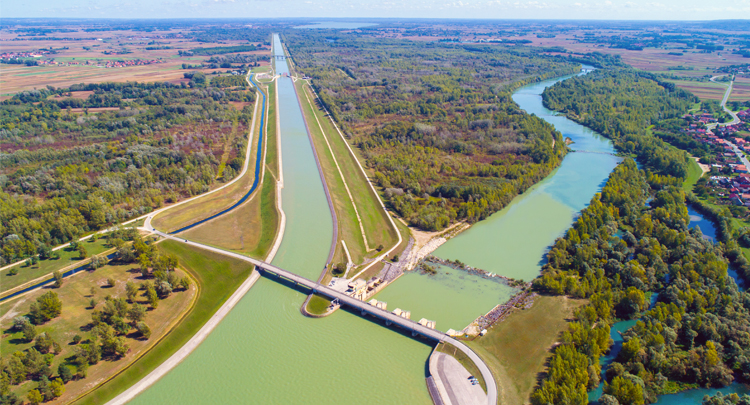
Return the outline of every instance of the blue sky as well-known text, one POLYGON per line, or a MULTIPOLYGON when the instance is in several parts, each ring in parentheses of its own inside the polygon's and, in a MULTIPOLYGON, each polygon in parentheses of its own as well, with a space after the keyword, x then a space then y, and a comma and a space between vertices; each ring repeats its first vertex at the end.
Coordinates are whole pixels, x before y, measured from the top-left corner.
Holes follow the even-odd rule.
POLYGON ((385 0, 381 1, 365 0, 0 0, 0 16, 7 18, 35 17, 94 18, 219 18, 298 17, 331 18, 354 17, 437 18, 526 19, 687 20, 750 19, 750 0, 656 0, 652 1, 634 0, 385 0))

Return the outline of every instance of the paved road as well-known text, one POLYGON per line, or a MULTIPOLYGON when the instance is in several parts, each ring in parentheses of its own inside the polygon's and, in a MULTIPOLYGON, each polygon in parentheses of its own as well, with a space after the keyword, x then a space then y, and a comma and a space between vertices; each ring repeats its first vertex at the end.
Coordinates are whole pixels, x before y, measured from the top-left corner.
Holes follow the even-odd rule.
MULTIPOLYGON (((718 125, 719 126, 727 126, 734 125, 740 123, 740 120, 735 113, 730 110, 726 107, 726 103, 731 93, 733 86, 734 80, 732 80, 727 87, 723 99, 721 103, 721 107, 731 116, 732 116, 733 120, 727 123, 719 124, 713 124, 708 128, 710 129, 714 128, 718 125)), ((709 80, 716 83, 714 79, 723 76, 714 76, 709 80)))
POLYGON ((480 405, 487 402, 486 395, 479 384, 473 385, 469 379, 470 373, 455 358, 448 354, 437 352, 433 352, 430 358, 430 372, 433 376, 436 385, 443 401, 447 405, 480 405), (439 375, 435 379, 435 374, 439 375))
POLYGON ((746 168, 750 168, 750 161, 745 157, 744 156, 744 151, 740 150, 735 144, 730 142, 733 148, 733 150, 737 156, 741 161, 746 168))
POLYGON ((415 335, 419 334, 430 339, 451 344, 466 354, 478 367, 487 385, 487 404, 495 405, 497 400, 497 387, 492 373, 479 356, 463 343, 446 335, 440 331, 428 328, 414 321, 400 317, 390 312, 380 309, 313 281, 265 262, 236 253, 191 241, 156 230, 151 224, 152 217, 148 216, 145 221, 143 229, 154 233, 162 237, 228 256, 251 263, 265 273, 277 276, 306 287, 320 294, 333 299, 338 299, 342 304, 361 311, 362 315, 368 314, 377 318, 385 320, 387 324, 392 323, 410 331, 415 335))
MULTIPOLYGON (((265 125, 265 115, 267 102, 265 93, 261 90, 259 85, 253 80, 249 71, 246 80, 257 88, 262 97, 260 122, 257 153, 253 184, 246 194, 231 206, 223 210, 218 213, 171 232, 173 234, 181 233, 225 214, 233 210, 243 204, 253 193, 257 188, 261 179, 261 169, 264 163, 262 158, 263 150, 263 137, 265 125)), ((246 172, 249 159, 250 146, 248 146, 248 152, 243 166, 243 170, 241 174, 235 178, 235 180, 240 178, 246 172)), ((254 129, 255 119, 254 114, 251 129, 251 136, 254 129)))
POLYGON ((146 376, 113 399, 107 402, 106 405, 124 405, 156 382, 174 368, 202 343, 202 342, 250 289, 258 279, 260 275, 257 271, 253 271, 247 279, 209 320, 191 339, 169 358, 146 376))
MULTIPOLYGON (((119 229, 120 227, 157 214, 176 207, 217 192, 230 186, 241 179, 247 171, 252 147, 252 143, 248 141, 248 145, 242 170, 234 179, 220 187, 209 191, 167 206, 147 214, 142 215, 136 218, 117 224, 111 227, 80 238, 78 241, 84 241, 96 234, 100 234, 110 232, 119 229)), ((1 267, 0 272, 14 266, 24 263, 27 259, 24 259, 8 265, 1 267)), ((255 122, 257 114, 257 104, 253 114, 251 127, 255 129, 255 122)), ((63 248, 68 247, 71 243, 66 243, 53 248, 52 251, 56 251, 63 248)), ((260 91, 260 87, 256 85, 254 81, 249 76, 249 71, 247 80, 256 86, 260 91)))

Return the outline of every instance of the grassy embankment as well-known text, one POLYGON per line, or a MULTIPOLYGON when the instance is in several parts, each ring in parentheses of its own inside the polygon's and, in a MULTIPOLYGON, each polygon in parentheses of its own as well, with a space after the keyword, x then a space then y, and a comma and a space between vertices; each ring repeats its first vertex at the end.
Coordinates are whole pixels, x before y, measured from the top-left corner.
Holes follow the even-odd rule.
MULTIPOLYGON (((379 252, 375 249, 381 245, 386 249, 391 247, 398 239, 386 215, 381 208, 376 196, 369 187, 366 177, 359 168, 355 159, 349 151, 345 143, 323 110, 317 103, 314 95, 304 81, 298 80, 296 84, 303 111, 306 118, 331 195, 338 219, 339 239, 345 241, 353 262, 358 265, 368 258, 376 257, 379 252), (349 189, 347 193, 344 180, 349 189), (367 240, 363 239, 363 230, 367 240)), ((341 243, 337 242, 333 263, 347 262, 341 243)))
MULTIPOLYGON (((54 357, 51 367, 56 377, 58 366, 76 353, 77 345, 70 343, 74 336, 79 335, 87 340, 89 333, 84 332, 90 322, 93 309, 89 304, 92 299, 97 300, 97 307, 101 310, 106 296, 125 297, 125 285, 129 280, 139 284, 142 280, 137 265, 108 265, 94 271, 82 272, 73 279, 65 281, 60 289, 42 288, 0 306, 1 321, 0 328, 4 331, 0 351, 3 356, 32 347, 33 343, 24 341, 21 332, 9 331, 15 316, 27 314, 30 306, 40 296, 49 291, 55 291, 62 302, 62 311, 61 315, 36 328, 38 333, 45 332, 61 345, 61 353, 54 357), (109 277, 117 281, 114 287, 107 287, 109 277)), ((124 357, 116 360, 104 359, 89 368, 86 378, 69 382, 65 387, 65 393, 55 402, 66 403, 89 390, 93 383, 107 379, 124 368, 131 362, 148 350, 178 322, 182 315, 190 309, 197 291, 194 285, 186 292, 178 289, 167 298, 159 302, 158 308, 147 312, 144 322, 151 328, 152 336, 147 340, 138 339, 137 334, 127 334, 126 342, 131 349, 124 357)), ((30 380, 18 386, 13 386, 13 391, 24 399, 29 391, 38 385, 30 380)), ((136 299, 141 305, 149 306, 142 290, 136 299)), ((185 276, 181 270, 177 270, 178 277, 185 276)))
MULTIPOLYGON (((269 106, 266 122, 265 140, 263 145, 265 170, 261 184, 248 201, 238 207, 231 213, 215 219, 183 233, 186 238, 209 245, 227 249, 261 259, 265 258, 272 245, 278 229, 279 213, 277 212, 276 185, 279 173, 276 120, 275 87, 269 85, 267 102, 269 106)), ((252 164, 241 183, 247 181, 247 190, 251 186, 254 179, 255 158, 257 153, 257 142, 254 142, 252 153, 252 164)), ((256 126, 253 130, 256 135, 260 131, 260 111, 256 120, 256 126)), ((242 196, 232 200, 227 198, 225 205, 231 205, 242 196)))
POLYGON ((199 289, 195 303, 181 321, 151 350, 146 353, 128 368, 80 400, 75 404, 100 404, 106 402, 135 383, 165 361, 191 338, 210 318, 249 276, 253 267, 248 263, 211 252, 205 251, 172 241, 166 241, 159 244, 160 251, 164 254, 176 254, 180 264, 197 282, 199 289))
MULTIPOLYGON (((0 272, 0 284, 2 288, 0 295, 4 295, 5 292, 45 276, 49 276, 53 271, 66 271, 84 264, 88 259, 79 259, 79 252, 67 247, 56 251, 60 255, 60 259, 51 259, 39 260, 37 264, 31 265, 24 263, 9 268, 0 272), (16 275, 9 275, 14 269, 18 272, 16 275)), ((92 240, 91 238, 79 243, 85 247, 89 257, 111 251, 110 247, 106 245, 106 239, 100 239, 92 240)))
MULTIPOLYGON (((338 263, 346 263, 347 259, 341 241, 345 241, 353 263, 359 264, 380 254, 377 248, 382 245, 384 249, 388 249, 399 240, 387 217, 388 213, 383 211, 365 176, 359 168, 356 160, 334 126, 317 101, 306 82, 299 80, 295 83, 301 101, 303 114, 305 115, 326 180, 337 217, 339 233, 331 268, 338 263), (363 236, 363 230, 367 240, 363 236)), ((308 303, 307 310, 313 314, 323 314, 331 301, 315 294, 308 303)), ((383 265, 379 263, 371 267, 363 276, 367 279, 381 270, 383 265)), ((322 283, 326 284, 332 277, 330 270, 323 278, 322 283)), ((350 272, 349 277, 357 273, 359 266, 355 266, 350 272)), ((408 236, 408 229, 404 228, 398 232, 408 236)), ((396 251, 404 250, 406 243, 402 243, 396 251)), ((363 162, 361 155, 356 157, 363 162)), ((357 153, 356 148, 351 151, 357 153)), ((408 237, 403 239, 407 243, 408 237)))
POLYGON ((683 183, 683 189, 687 192, 692 192, 693 188, 697 182, 702 176, 703 173, 701 168, 695 160, 691 159, 688 169, 688 174, 683 183))
POLYGON ((527 402, 539 378, 545 370, 547 359, 551 354, 550 350, 559 340, 561 333, 565 331, 575 309, 585 304, 586 300, 575 300, 564 297, 555 297, 543 296, 538 298, 531 309, 515 312, 502 322, 491 328, 486 335, 465 343, 480 356, 491 370, 498 386, 498 403, 507 404, 521 404, 527 402))
MULTIPOLYGON (((696 162, 693 161, 690 166, 688 176, 683 183, 683 188, 687 193, 694 194, 692 190, 694 186, 701 177, 701 171, 696 162)), ((734 230, 738 230, 742 228, 750 227, 750 221, 743 220, 732 216, 730 222, 734 230)), ((727 206, 716 204, 707 199, 698 197, 701 202, 712 208, 721 210, 727 208, 727 206)), ((750 261, 750 248, 742 247, 740 244, 740 248, 746 258, 750 261)))

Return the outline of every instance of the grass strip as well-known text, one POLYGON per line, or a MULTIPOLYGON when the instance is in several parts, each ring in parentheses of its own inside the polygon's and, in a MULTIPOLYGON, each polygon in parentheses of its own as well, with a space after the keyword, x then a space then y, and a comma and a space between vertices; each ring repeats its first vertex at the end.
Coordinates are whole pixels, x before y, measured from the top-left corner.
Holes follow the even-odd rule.
POLYGON ((180 264, 197 282, 200 287, 196 303, 184 319, 153 348, 127 368, 89 394, 74 403, 78 404, 103 404, 137 382, 165 361, 189 340, 202 327, 245 280, 250 274, 253 268, 249 263, 172 241, 164 241, 158 245, 163 254, 173 254, 177 256, 180 264))

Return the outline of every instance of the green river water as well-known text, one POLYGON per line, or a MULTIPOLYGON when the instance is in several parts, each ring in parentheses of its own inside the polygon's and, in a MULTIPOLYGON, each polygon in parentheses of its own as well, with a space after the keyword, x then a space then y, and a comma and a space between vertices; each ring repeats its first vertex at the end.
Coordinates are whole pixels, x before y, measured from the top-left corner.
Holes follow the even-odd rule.
MULTIPOLYGON (((401 404, 431 404, 424 381, 426 364, 432 346, 371 321, 341 310, 324 319, 305 318, 298 310, 306 295, 273 281, 262 277, 206 340, 175 369, 134 400, 136 404, 271 403, 317 404, 340 403, 401 404)), ((541 106, 541 91, 556 79, 521 88, 513 97, 522 108, 551 122, 566 136, 574 140, 573 150, 584 151, 569 154, 558 169, 537 186, 515 199, 510 206, 445 244, 435 253, 440 257, 460 260, 473 266, 512 277, 530 280, 538 274, 545 249, 569 227, 574 217, 600 188, 619 159, 611 155, 611 145, 593 132, 562 117, 555 116, 541 106)), ((280 78, 278 94, 285 187, 282 195, 287 221, 283 244, 272 263, 314 280, 320 274, 330 246, 332 229, 331 218, 290 78, 280 78)), ((412 319, 426 318, 438 321, 438 330, 461 329, 472 320, 508 298, 513 290, 496 282, 442 266, 435 277, 410 272, 384 290, 377 298, 389 302, 389 310, 398 307, 412 311, 412 319)), ((277 60, 278 73, 286 72, 286 62, 277 60)), ((280 49, 279 38, 274 37, 274 49, 280 49)))
MULTIPOLYGON (((388 404, 431 404, 425 383, 425 363, 432 348, 423 342, 404 336, 377 323, 343 311, 323 319, 313 319, 302 316, 299 309, 306 295, 274 281, 262 277, 199 347, 170 373, 131 402, 137 404, 195 404, 218 403, 299 404, 357 403, 388 404)), ((287 217, 286 232, 273 264, 316 280, 324 265, 331 243, 332 221, 290 78, 280 78, 278 86, 285 188, 282 195, 282 204, 287 217)), ((279 74, 286 71, 286 62, 276 61, 279 74)), ((281 49, 277 37, 273 48, 281 49)))
MULTIPOLYGON (((442 245, 432 254, 444 259, 459 260, 473 267, 514 278, 530 281, 539 274, 547 248, 569 228, 577 214, 588 205, 593 195, 601 190, 611 172, 621 159, 612 155, 614 150, 610 142, 596 133, 543 107, 540 93, 547 87, 564 78, 558 78, 523 87, 514 93, 513 98, 521 108, 550 122, 565 136, 573 141, 571 148, 574 152, 568 154, 559 168, 538 184, 517 197, 507 207, 442 245)), ((388 302, 388 308, 400 308, 412 311, 412 319, 426 318, 437 321, 437 329, 445 331, 450 328, 460 330, 498 304, 505 302, 516 290, 501 284, 458 270, 440 268, 435 276, 410 273, 404 275, 378 295, 376 299, 388 302)))

